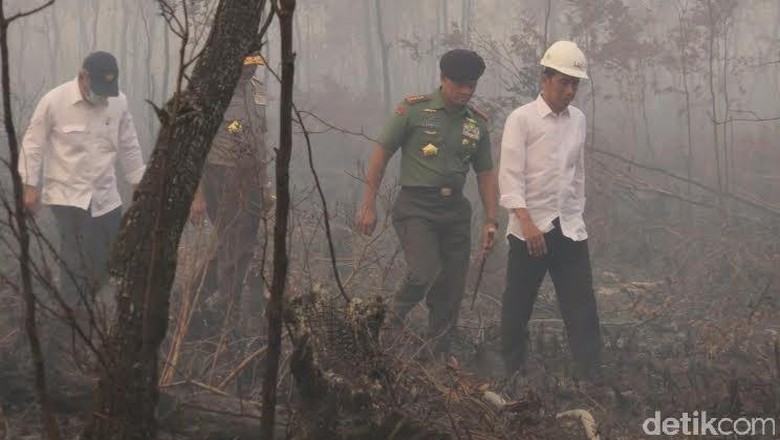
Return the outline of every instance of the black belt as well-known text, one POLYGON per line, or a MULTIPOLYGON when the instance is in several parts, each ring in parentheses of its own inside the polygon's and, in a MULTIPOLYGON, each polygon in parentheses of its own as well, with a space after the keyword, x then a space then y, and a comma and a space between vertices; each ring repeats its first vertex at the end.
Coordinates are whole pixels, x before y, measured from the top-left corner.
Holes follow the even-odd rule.
POLYGON ((436 194, 442 197, 446 198, 462 194, 462 188, 458 188, 451 186, 402 186, 402 190, 405 191, 416 194, 422 194, 429 195, 436 194))

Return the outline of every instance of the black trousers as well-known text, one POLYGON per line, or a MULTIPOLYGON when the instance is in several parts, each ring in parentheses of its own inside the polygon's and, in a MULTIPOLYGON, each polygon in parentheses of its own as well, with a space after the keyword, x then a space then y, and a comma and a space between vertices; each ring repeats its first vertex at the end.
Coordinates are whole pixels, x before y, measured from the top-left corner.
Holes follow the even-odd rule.
POLYGON ((452 328, 457 324, 469 262, 471 242, 471 207, 469 201, 459 192, 445 196, 441 194, 438 188, 411 188, 403 187, 392 210, 393 225, 403 249, 408 271, 395 295, 393 303, 393 318, 397 326, 414 306, 424 299, 429 309, 429 334, 435 340, 434 351, 445 352, 449 350, 452 328))
POLYGON ((598 364, 601 346, 599 321, 592 283, 592 277, 587 240, 574 241, 562 235, 557 218, 553 230, 544 235, 548 254, 541 257, 534 257, 529 254, 526 242, 514 236, 509 236, 510 251, 508 255, 506 288, 503 296, 501 324, 502 352, 507 370, 512 371, 522 368, 527 356, 529 335, 528 324, 540 286, 547 272, 551 275, 567 335, 570 350, 579 369, 586 373, 598 364))
POLYGON ((50 207, 54 215, 60 238, 60 246, 59 251, 60 259, 59 291, 65 301, 72 307, 79 307, 89 303, 100 288, 109 278, 108 265, 111 248, 121 225, 121 208, 117 208, 99 217, 92 217, 88 211, 77 207, 69 206, 51 205, 50 207))

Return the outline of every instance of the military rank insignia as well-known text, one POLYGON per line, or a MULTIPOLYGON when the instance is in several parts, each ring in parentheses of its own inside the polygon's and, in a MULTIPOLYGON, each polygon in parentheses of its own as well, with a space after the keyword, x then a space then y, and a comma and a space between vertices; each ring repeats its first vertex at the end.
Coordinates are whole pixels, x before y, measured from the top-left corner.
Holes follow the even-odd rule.
POLYGON ((398 105, 395 110, 395 114, 398 116, 403 116, 406 112, 406 108, 402 105, 398 105))
POLYGON ((258 66, 261 65, 265 65, 265 61, 262 55, 256 54, 258 55, 249 56, 245 57, 243 63, 245 65, 254 65, 258 66))
POLYGON ((236 120, 234 120, 228 125, 227 129, 229 133, 233 134, 237 134, 242 132, 243 130, 243 126, 240 121, 236 120))
POLYGON ((469 139, 475 140, 475 141, 479 140, 480 134, 480 129, 476 121, 476 120, 470 118, 466 118, 463 125, 463 136, 469 139))
POLYGON ((409 96, 405 99, 408 104, 414 104, 431 100, 430 96, 424 95, 411 95, 413 96, 409 96))
POLYGON ((430 143, 428 144, 422 148, 422 152, 424 157, 433 157, 437 155, 438 153, 438 148, 432 144, 430 143))

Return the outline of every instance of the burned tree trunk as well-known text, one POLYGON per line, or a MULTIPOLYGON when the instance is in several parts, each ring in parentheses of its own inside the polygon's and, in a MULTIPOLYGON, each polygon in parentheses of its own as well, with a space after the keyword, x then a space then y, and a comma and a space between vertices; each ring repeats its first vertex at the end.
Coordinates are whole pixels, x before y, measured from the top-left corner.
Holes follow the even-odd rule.
POLYGON ((157 427, 155 408, 159 399, 158 378, 158 351, 167 331, 170 290, 174 277, 178 244, 205 159, 239 76, 243 58, 257 43, 264 0, 220 0, 208 40, 193 70, 187 89, 176 96, 166 111, 160 111, 161 129, 145 175, 134 196, 134 203, 124 217, 121 231, 114 248, 111 273, 119 279, 116 322, 104 350, 109 365, 101 375, 98 387, 96 408, 84 431, 83 438, 94 440, 137 440, 155 438, 157 427))
POLYGON ((388 62, 389 64, 389 54, 390 44, 386 42, 386 39, 383 28, 383 12, 380 0, 375 0, 375 8, 378 40, 380 48, 380 56, 382 73, 383 89, 383 103, 385 108, 389 111, 392 109, 391 94, 391 87, 388 62))
POLYGON ((268 362, 262 388, 263 396, 263 413, 261 433, 264 439, 273 440, 274 434, 277 380, 282 338, 283 300, 288 270, 287 241, 288 218, 290 209, 289 170, 292 148, 292 122, 295 55, 293 51, 293 22, 296 0, 280 0, 278 13, 280 25, 282 68, 280 110, 280 140, 276 163, 276 189, 277 197, 274 232, 274 266, 271 290, 271 297, 267 307, 268 323, 268 362))

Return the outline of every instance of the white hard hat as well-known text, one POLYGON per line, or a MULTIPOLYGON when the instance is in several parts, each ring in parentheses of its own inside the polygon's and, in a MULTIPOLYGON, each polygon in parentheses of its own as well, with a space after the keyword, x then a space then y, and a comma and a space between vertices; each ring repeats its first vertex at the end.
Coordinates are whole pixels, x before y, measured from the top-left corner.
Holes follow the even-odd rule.
POLYGON ((579 78, 587 79, 588 77, 586 70, 587 66, 587 62, 584 54, 574 42, 562 40, 554 43, 548 48, 540 62, 542 66, 548 67, 567 75, 579 78))

